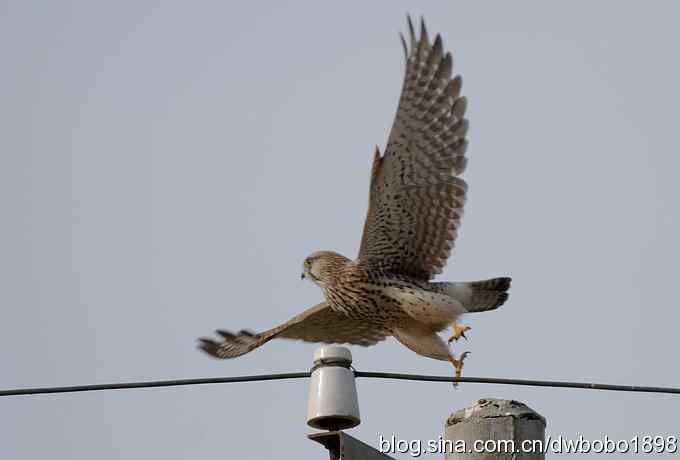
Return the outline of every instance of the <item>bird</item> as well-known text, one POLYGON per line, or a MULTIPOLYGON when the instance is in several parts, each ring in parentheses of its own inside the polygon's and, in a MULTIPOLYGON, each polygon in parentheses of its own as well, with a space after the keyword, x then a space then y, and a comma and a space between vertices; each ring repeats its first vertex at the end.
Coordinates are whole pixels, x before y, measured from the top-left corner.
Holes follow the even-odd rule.
POLYGON ((445 52, 440 34, 430 41, 423 17, 417 35, 411 18, 407 14, 408 40, 400 34, 406 59, 405 74, 395 118, 383 153, 376 147, 371 168, 368 207, 358 256, 353 260, 333 251, 317 251, 304 258, 301 277, 312 281, 323 291, 324 300, 280 325, 260 333, 245 329, 238 332, 217 329, 215 338, 200 338, 198 347, 213 357, 223 359, 234 358, 248 353, 274 339, 295 339, 309 342, 344 343, 369 347, 391 336, 418 355, 452 363, 456 377, 460 377, 468 351, 456 356, 451 349, 453 343, 466 336, 470 328, 459 321, 463 314, 495 310, 506 302, 512 278, 502 277, 470 282, 433 281, 446 265, 459 229, 467 192, 467 183, 460 177, 466 169, 468 121, 465 116, 468 99, 461 95, 462 77, 453 73, 453 60, 450 52, 445 52), (452 333, 447 344, 438 334, 450 328, 452 333))

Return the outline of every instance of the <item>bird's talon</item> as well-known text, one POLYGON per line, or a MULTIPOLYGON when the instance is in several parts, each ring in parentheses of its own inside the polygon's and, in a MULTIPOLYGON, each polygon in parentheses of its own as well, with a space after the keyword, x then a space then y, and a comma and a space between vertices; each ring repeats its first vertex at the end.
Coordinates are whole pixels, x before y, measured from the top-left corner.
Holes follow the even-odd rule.
MULTIPOLYGON (((456 359, 452 354, 450 360, 454 367, 455 371, 455 377, 460 378, 462 374, 462 371, 465 359, 472 353, 467 351, 460 355, 460 359, 456 359)), ((458 382, 454 382, 454 387, 458 387, 458 382)))
POLYGON ((471 326, 455 324, 452 329, 453 329, 453 334, 448 340, 450 344, 454 341, 458 341, 461 337, 465 339, 466 340, 468 340, 465 334, 465 332, 471 330, 471 326))

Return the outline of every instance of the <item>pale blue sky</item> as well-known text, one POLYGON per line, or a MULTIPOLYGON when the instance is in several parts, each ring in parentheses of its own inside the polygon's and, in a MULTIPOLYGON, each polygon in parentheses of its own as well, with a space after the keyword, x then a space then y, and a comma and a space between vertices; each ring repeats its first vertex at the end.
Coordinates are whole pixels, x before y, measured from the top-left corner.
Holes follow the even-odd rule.
MULTIPOLYGON (((0 122, 4 128, 0 141, 0 280, 0 388, 255 374, 309 369, 315 345, 276 341, 241 359, 225 362, 211 361, 195 349, 194 339, 219 327, 265 329, 318 302, 320 290, 299 278, 303 257, 316 249, 333 249, 353 258, 357 251, 365 211, 372 150, 387 139, 403 76, 403 55, 397 32, 406 30, 405 13, 424 14, 431 32, 441 32, 469 97, 469 201, 455 252, 441 280, 476 279, 506 275, 514 277, 510 301, 497 312, 470 318, 468 375, 679 386, 677 284, 680 224, 678 162, 678 8, 675 2, 452 2, 105 2, 0 2, 0 122)), ((9 459, 230 458, 325 458, 323 450, 306 439, 306 380, 0 399, 0 457, 9 459)), ((640 434, 679 434, 671 396, 493 386, 436 384, 361 380, 358 384, 363 423, 350 433, 375 446, 379 435, 425 440, 438 437, 448 414, 485 396, 522 400, 548 418, 548 435, 627 438, 640 434)), ((445 375, 451 372, 449 364, 419 357, 391 340, 369 349, 352 347, 356 369, 445 375)))

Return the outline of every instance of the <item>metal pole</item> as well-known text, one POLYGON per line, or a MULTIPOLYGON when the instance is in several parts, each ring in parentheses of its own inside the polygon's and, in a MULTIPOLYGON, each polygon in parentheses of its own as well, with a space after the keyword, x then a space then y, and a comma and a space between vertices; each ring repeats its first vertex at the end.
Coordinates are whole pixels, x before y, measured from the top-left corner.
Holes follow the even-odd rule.
POLYGON ((321 444, 328 449, 330 460, 394 460, 393 458, 383 453, 342 431, 332 431, 312 434, 308 435, 308 438, 321 444))
POLYGON ((447 420, 445 427, 445 460, 479 460, 492 458, 496 460, 545 460, 545 418, 521 402, 498 399, 481 399, 474 406, 454 412, 447 420))

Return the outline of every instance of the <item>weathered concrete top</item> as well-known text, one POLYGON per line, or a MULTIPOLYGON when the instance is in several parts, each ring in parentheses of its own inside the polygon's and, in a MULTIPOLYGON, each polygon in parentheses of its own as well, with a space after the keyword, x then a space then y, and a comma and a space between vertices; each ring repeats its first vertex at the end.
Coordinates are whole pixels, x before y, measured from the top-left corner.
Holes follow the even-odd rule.
POLYGON ((544 417, 526 405, 518 401, 489 398, 484 399, 480 399, 474 406, 456 411, 446 420, 446 428, 459 423, 476 419, 489 418, 506 417, 510 416, 517 419, 536 420, 540 421, 545 428, 546 422, 544 417))

